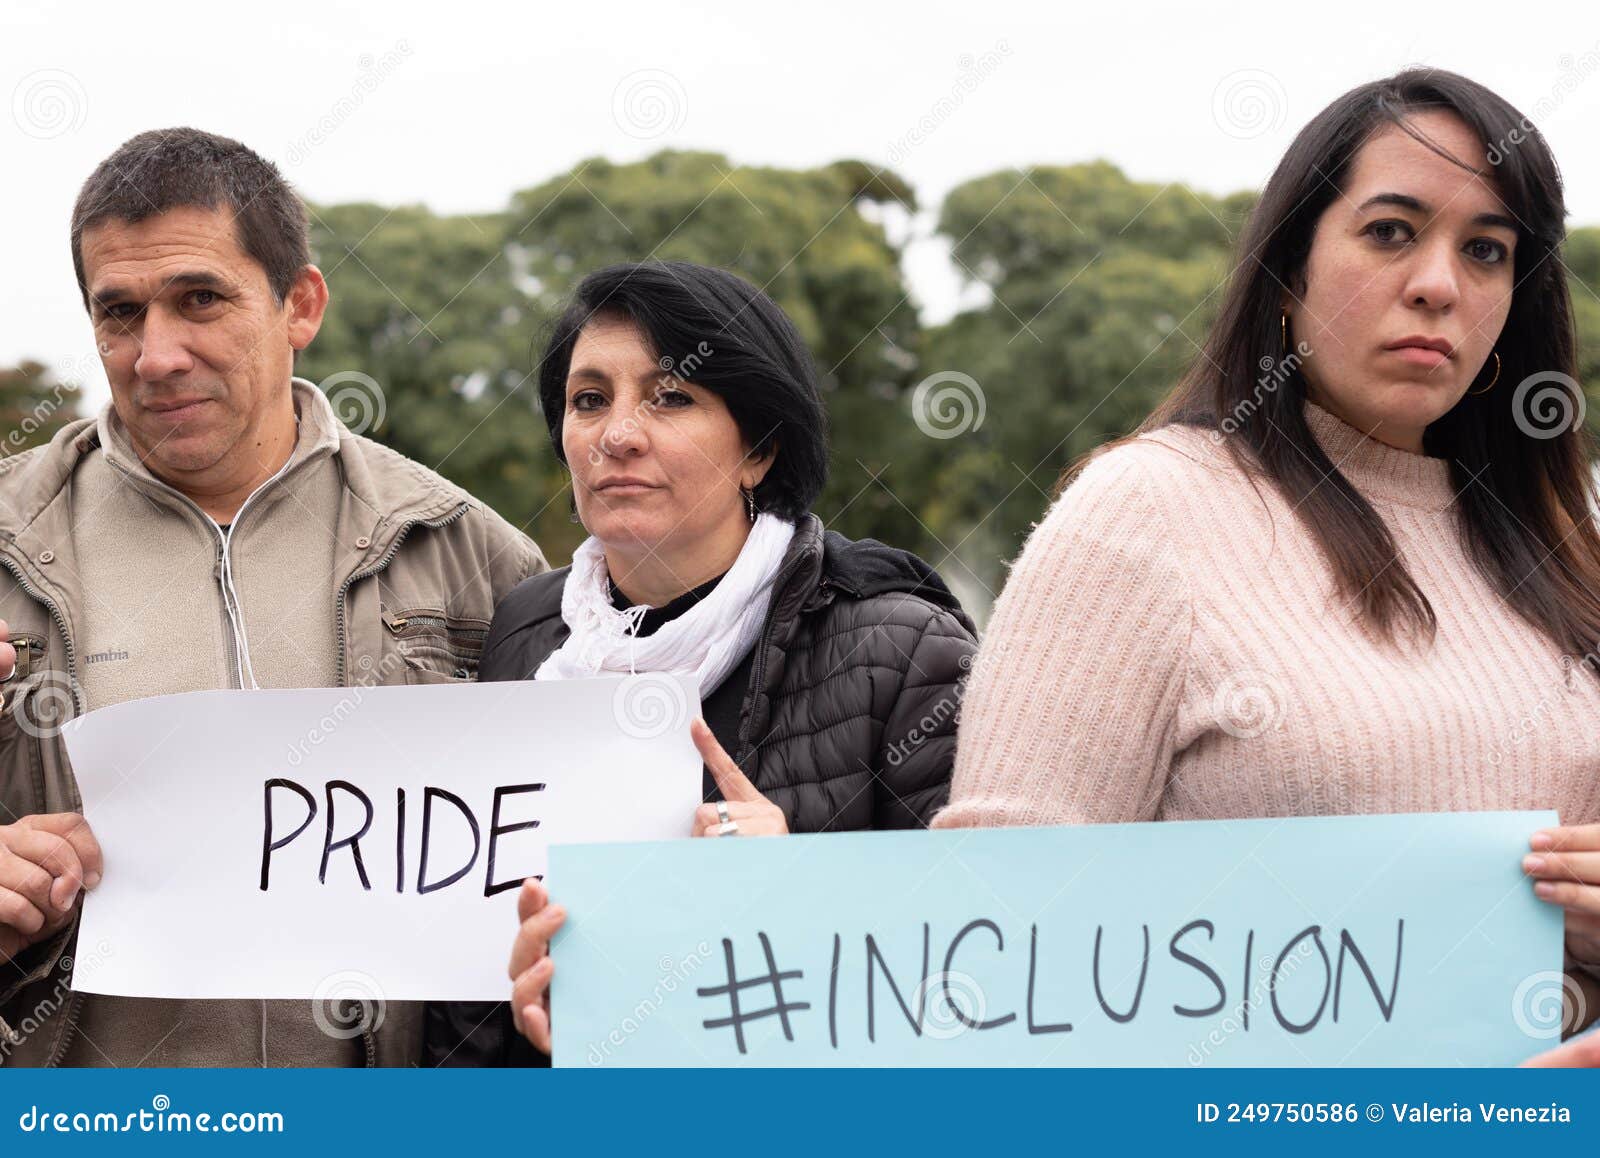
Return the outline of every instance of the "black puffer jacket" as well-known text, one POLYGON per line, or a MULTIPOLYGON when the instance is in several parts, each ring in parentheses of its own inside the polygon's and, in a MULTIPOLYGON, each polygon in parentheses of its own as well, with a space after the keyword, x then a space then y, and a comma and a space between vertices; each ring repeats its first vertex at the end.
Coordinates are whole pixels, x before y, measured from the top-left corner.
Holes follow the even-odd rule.
MULTIPOLYGON (((973 623, 935 571, 916 556, 872 540, 852 541, 824 529, 815 515, 800 521, 780 571, 764 629, 751 655, 734 758, 761 793, 783 810, 793 833, 922 827, 947 800, 955 752, 956 714, 964 679, 977 647, 973 623)), ((569 633, 559 613, 566 568, 529 579, 513 590, 496 610, 479 669, 482 681, 527 679, 569 633)), ((507 1006, 436 1005, 429 1010, 425 1065, 491 1065, 537 1060, 511 1028, 507 1006)))

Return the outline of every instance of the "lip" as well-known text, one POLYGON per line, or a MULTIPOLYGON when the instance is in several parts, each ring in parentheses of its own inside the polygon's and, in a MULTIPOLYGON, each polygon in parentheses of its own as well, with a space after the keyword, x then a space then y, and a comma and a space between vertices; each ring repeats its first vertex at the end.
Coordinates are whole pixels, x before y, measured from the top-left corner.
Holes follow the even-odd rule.
POLYGON ((1430 337, 1414 333, 1384 345, 1384 350, 1400 360, 1424 369, 1433 370, 1447 362, 1453 356, 1453 345, 1443 337, 1430 337))
POLYGON ((1391 350, 1414 348, 1435 351, 1448 357, 1453 353, 1453 346, 1448 340, 1441 337, 1429 337, 1424 335, 1412 334, 1391 342, 1385 348, 1391 350))
POLYGON ((649 483, 639 479, 628 477, 607 480, 598 484, 593 489, 597 492, 632 494, 643 493, 651 490, 660 489, 657 485, 649 483))
POLYGON ((145 409, 165 420, 176 421, 192 416, 204 405, 212 400, 208 398, 197 398, 185 400, 170 400, 157 404, 146 404, 145 409))

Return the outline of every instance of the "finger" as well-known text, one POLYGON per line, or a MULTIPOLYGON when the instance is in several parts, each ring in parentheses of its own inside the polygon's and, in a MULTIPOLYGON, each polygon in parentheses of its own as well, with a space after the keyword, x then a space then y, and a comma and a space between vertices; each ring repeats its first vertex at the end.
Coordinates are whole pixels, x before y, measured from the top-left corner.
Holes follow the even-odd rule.
POLYGON ((1544 1052, 1522 1063, 1523 1068, 1591 1068, 1600 1067, 1600 1032, 1590 1032, 1555 1049, 1544 1052))
POLYGON ((1570 852, 1600 851, 1600 824, 1558 827, 1539 830, 1530 838, 1530 847, 1536 851, 1558 850, 1570 852))
POLYGON ((53 834, 23 827, 16 827, 8 839, 9 848, 17 857, 34 866, 52 880, 47 892, 50 904, 60 911, 70 909, 83 883, 83 870, 76 851, 70 842, 53 834))
POLYGON ((707 830, 720 823, 720 817, 714 804, 701 804, 696 809, 694 815, 694 831, 696 836, 702 835, 707 830))
POLYGON ((548 1012, 542 1004, 529 1004, 523 1014, 524 1035, 539 1051, 547 1055, 552 1054, 551 1030, 548 1012))
POLYGON ((560 905, 553 905, 523 923, 514 941, 508 973, 513 979, 523 973, 539 960, 548 956, 550 939, 563 923, 566 913, 560 905))
POLYGON ((52 904, 51 891, 57 880, 49 872, 31 859, 0 849, 0 886, 21 894, 42 909, 52 904))
POLYGON ((0 923, 29 936, 37 933, 45 927, 46 919, 44 911, 22 894, 8 888, 0 888, 0 923))
POLYGON ((529 878, 524 881, 518 897, 518 921, 525 921, 544 908, 548 902, 548 893, 541 881, 536 878, 529 878))
POLYGON ((724 798, 729 801, 756 801, 764 798, 719 743, 703 719, 698 718, 691 723, 691 736, 724 798))
POLYGON ((527 1006, 532 1005, 542 1005, 543 999, 554 970, 553 962, 548 958, 543 958, 517 977, 512 990, 512 1006, 522 1011, 526 1022, 527 1006))
POLYGON ((24 819, 31 827, 53 833, 70 841, 76 851, 82 867, 84 887, 92 889, 98 884, 103 873, 103 854, 98 841, 85 818, 77 813, 36 814, 24 819))
POLYGON ((1548 851, 1524 856, 1523 869, 1526 874, 1540 879, 1565 880, 1600 885, 1600 852, 1552 852, 1548 851))
POLYGON ((16 653, 13 645, 3 641, 7 638, 3 630, 3 621, 0 621, 0 680, 10 679, 14 671, 16 658, 16 653))
POLYGON ((1600 886, 1585 885, 1569 881, 1555 881, 1539 880, 1534 885, 1535 895, 1542 900, 1577 914, 1600 915, 1600 886))

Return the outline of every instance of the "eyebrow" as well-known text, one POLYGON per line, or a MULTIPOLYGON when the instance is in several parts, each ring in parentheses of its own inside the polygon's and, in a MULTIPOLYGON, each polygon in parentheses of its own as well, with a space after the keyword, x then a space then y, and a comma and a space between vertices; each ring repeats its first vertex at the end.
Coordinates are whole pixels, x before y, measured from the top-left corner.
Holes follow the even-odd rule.
MULTIPOLYGON (((1432 216, 1432 210, 1419 199, 1405 194, 1387 192, 1377 194, 1369 198, 1358 207, 1357 212, 1363 212, 1376 205, 1390 205, 1405 208, 1421 214, 1432 216)), ((1472 218, 1472 224, 1477 225, 1502 227, 1512 232, 1519 232, 1518 222, 1506 215, 1497 213, 1481 213, 1472 218)))
MULTIPOLYGON (((167 279, 163 287, 174 286, 187 290, 201 289, 230 290, 232 285, 221 277, 208 271, 185 271, 167 279)), ((90 296, 94 303, 103 307, 131 300, 136 296, 126 287, 113 285, 92 291, 90 296)))
MULTIPOLYGON (((608 384, 613 381, 612 376, 599 368, 588 366, 580 366, 569 369, 568 382, 577 380, 608 384)), ((640 383, 648 383, 657 381, 665 377, 673 377, 670 371, 661 369, 654 365, 650 370, 639 375, 635 380, 640 383)), ((683 384, 681 378, 678 384, 683 384)))

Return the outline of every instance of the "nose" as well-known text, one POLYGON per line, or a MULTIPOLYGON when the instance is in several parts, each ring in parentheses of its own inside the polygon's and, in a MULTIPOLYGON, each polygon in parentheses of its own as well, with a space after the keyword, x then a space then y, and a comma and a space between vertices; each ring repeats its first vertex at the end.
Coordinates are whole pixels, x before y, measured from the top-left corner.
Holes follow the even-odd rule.
POLYGON ((1419 247, 1408 274, 1405 289, 1405 300, 1409 306, 1443 312, 1448 310, 1459 301, 1460 292, 1457 274, 1457 254, 1449 243, 1441 238, 1441 243, 1419 247))
POLYGON ((647 427, 649 416, 647 406, 637 404, 632 406, 613 406, 600 439, 599 450, 608 457, 636 457, 645 453, 649 446, 647 427))
POLYGON ((193 370, 195 360, 186 345, 188 328, 183 320, 160 308, 152 307, 146 311, 139 336, 140 352, 134 366, 136 375, 143 381, 157 381, 193 370))

